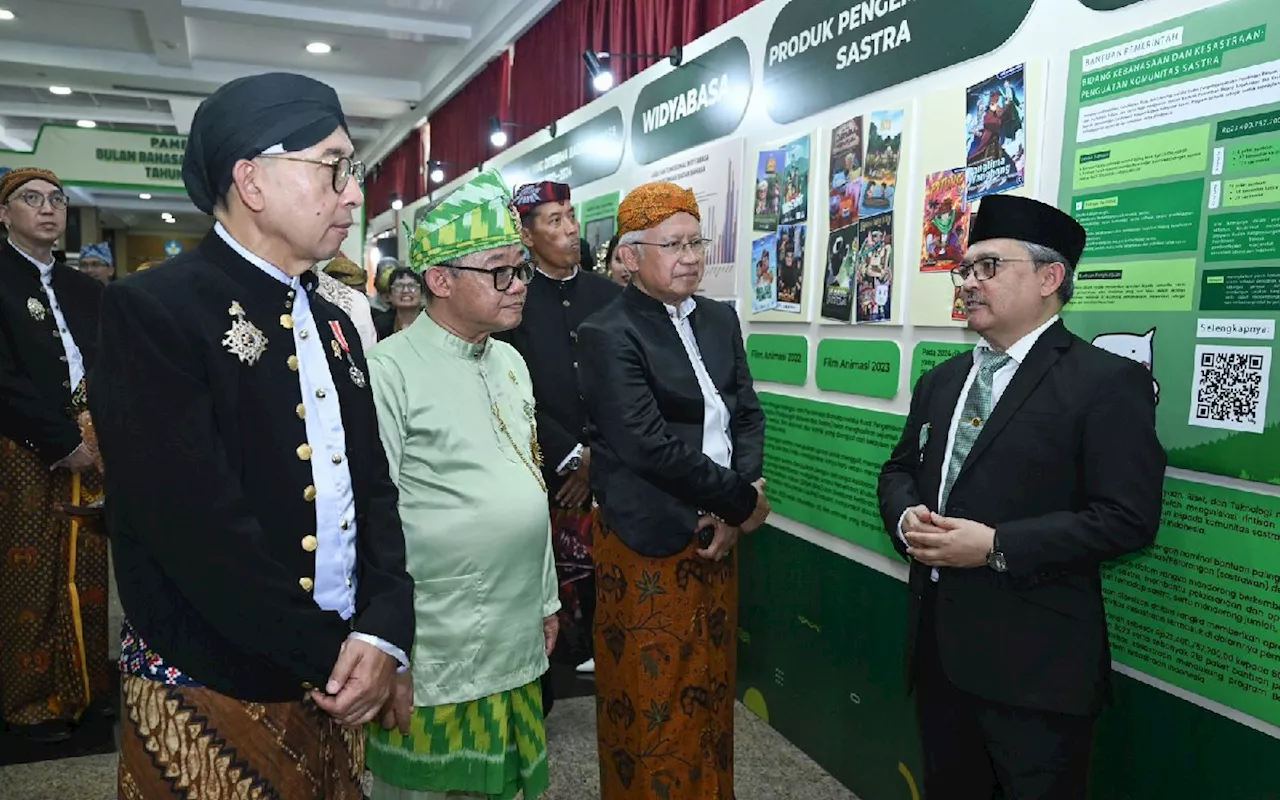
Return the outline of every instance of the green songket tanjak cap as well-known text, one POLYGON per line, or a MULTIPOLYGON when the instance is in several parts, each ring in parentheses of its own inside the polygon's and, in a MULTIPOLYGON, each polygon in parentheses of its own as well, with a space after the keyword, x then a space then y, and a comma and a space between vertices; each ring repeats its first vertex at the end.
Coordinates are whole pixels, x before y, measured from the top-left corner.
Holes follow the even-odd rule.
POLYGON ((513 198, 498 170, 491 169, 483 172, 428 210, 421 218, 411 236, 409 264, 414 271, 420 273, 431 267, 474 253, 521 243, 519 220, 513 207, 513 198))

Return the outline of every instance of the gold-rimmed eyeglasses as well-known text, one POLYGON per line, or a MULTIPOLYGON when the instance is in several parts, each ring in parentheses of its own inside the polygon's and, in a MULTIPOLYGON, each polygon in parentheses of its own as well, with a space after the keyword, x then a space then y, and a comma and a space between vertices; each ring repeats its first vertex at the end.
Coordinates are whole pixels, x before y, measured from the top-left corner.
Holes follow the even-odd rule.
POLYGON ((631 244, 657 247, 665 256, 682 256, 686 250, 699 258, 705 255, 707 248, 712 240, 701 238, 685 242, 669 242, 665 243, 635 242, 631 244))

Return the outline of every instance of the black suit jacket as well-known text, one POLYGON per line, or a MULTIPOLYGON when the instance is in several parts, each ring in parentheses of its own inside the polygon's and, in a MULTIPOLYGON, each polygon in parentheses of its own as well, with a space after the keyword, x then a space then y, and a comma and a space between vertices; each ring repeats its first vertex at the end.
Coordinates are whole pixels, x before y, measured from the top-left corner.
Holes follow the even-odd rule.
MULTIPOLYGON (((1077 338, 1060 321, 1045 331, 1018 369, 961 470, 948 498, 947 515, 976 521, 995 528, 1009 568, 1003 575, 988 568, 940 569, 936 608, 939 653, 946 674, 959 689, 1002 704, 1068 714, 1092 714, 1110 698, 1110 656, 1098 565, 1151 544, 1159 526, 1166 455, 1156 436, 1151 374, 1135 362, 1107 353, 1077 338)), ((936 511, 950 422, 974 359, 966 352, 924 374, 915 388, 904 433, 880 475, 879 496, 883 520, 897 550, 907 557, 896 528, 905 509, 922 504, 936 511), (930 425, 924 450, 920 450, 921 428, 930 425)), ((922 599, 931 574, 928 565, 911 563, 908 669, 913 670, 922 599)))
POLYGON ((587 444, 586 409, 577 381, 578 345, 578 328, 583 321, 618 297, 622 288, 602 275, 580 270, 572 280, 559 281, 537 272, 530 283, 522 322, 516 329, 495 335, 517 348, 530 370, 536 404, 537 434, 543 457, 542 472, 552 499, 566 480, 555 471, 578 444, 587 444))
MULTIPOLYGON (((49 466, 73 452, 82 440, 73 412, 68 360, 37 267, 5 241, 0 241, 0 434, 35 452, 49 466)), ((83 357, 86 374, 96 360, 98 316, 103 289, 102 283, 59 262, 52 271, 52 287, 69 330, 83 357)))
POLYGON ((315 554, 302 548, 302 538, 316 533, 315 506, 304 493, 313 480, 312 466, 298 451, 307 439, 293 333, 280 320, 292 308, 289 288, 244 259, 212 232, 199 247, 154 269, 112 284, 104 294, 101 324, 102 357, 90 378, 89 400, 104 459, 108 519, 122 604, 131 623, 155 650, 200 683, 237 699, 266 702, 297 699, 307 686, 325 684, 345 637, 353 630, 386 640, 409 653, 413 634, 412 582, 405 569, 405 549, 394 487, 381 446, 359 337, 347 316, 315 292, 315 275, 302 275, 318 333, 324 342, 341 409, 356 510, 358 582, 355 613, 350 622, 320 608, 299 580, 315 576, 315 554), (266 349, 254 364, 243 363, 224 343, 234 302, 267 338, 266 349), (345 358, 332 357, 332 321, 338 322, 366 386, 355 385, 345 358))
POLYGON ((592 449, 591 484, 606 523, 632 550, 649 557, 668 557, 686 549, 694 535, 699 511, 712 512, 734 526, 745 522, 755 509, 756 491, 750 483, 761 476, 765 418, 752 384, 736 311, 724 303, 695 296, 696 308, 689 317, 706 370, 725 403, 731 419, 732 469, 722 468, 702 453, 704 406, 700 386, 675 326, 663 304, 629 285, 615 301, 585 321, 579 328, 579 377, 589 416, 589 445, 592 449))

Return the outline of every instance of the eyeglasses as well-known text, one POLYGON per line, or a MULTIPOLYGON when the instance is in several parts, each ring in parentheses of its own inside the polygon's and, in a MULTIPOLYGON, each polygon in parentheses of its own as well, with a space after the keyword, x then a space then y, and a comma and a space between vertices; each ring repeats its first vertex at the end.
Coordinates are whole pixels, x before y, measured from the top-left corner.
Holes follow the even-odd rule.
POLYGON ((25 204, 34 209, 41 209, 47 201, 53 208, 61 210, 67 208, 69 203, 68 197, 60 191, 45 195, 33 189, 17 193, 16 197, 22 200, 25 204))
POLYGON ((652 246, 658 248, 666 257, 683 255, 686 249, 696 257, 704 256, 711 240, 707 239, 696 239, 688 242, 674 242, 662 243, 636 242, 632 244, 652 246))
POLYGON ((514 279, 518 278, 523 283, 528 284, 533 277, 534 267, 532 261, 526 261, 514 266, 502 266, 492 269, 475 268, 453 264, 446 265, 448 268, 491 275, 495 290, 499 292, 506 292, 512 284, 514 279))
POLYGON ((1034 259, 1026 258, 1003 258, 995 256, 988 256, 975 259, 971 262, 963 262, 950 271, 954 287, 959 287, 963 285, 971 274, 980 282, 991 279, 995 274, 999 266, 1006 263, 1027 262, 1036 263, 1034 259))
POLYGON ((271 158, 302 163, 318 164, 333 169, 332 186, 335 192, 342 193, 350 180, 354 178, 358 187, 364 185, 366 171, 366 164, 345 156, 332 160, 302 158, 284 155, 264 154, 259 158, 271 158))
POLYGON ((394 292, 416 292, 421 290, 421 286, 417 283, 411 283, 407 282, 399 282, 392 284, 390 288, 394 292))

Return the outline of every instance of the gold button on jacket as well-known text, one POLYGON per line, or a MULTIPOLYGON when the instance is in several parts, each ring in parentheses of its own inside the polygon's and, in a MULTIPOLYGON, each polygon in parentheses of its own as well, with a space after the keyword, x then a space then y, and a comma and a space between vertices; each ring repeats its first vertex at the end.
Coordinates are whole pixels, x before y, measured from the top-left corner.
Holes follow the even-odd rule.
POLYGON ((311 502, 315 500, 317 493, 317 491, 314 485, 309 485, 304 490, 303 496, 307 502, 311 502))
POLYGON ((312 535, 308 535, 303 538, 301 542, 302 549, 307 552, 315 552, 318 547, 318 540, 316 536, 312 535))
POLYGON ((295 371, 299 370, 299 360, 296 355, 292 355, 287 359, 287 364, 290 370, 295 371))
POLYGON ((304 577, 299 579, 299 585, 303 590, 308 592, 312 591, 314 584, 313 580, 310 578, 304 577))
POLYGON ((297 455, 300 460, 305 461, 310 460, 313 454, 313 450, 309 444, 304 443, 296 449, 297 455))

